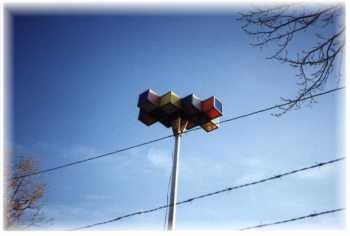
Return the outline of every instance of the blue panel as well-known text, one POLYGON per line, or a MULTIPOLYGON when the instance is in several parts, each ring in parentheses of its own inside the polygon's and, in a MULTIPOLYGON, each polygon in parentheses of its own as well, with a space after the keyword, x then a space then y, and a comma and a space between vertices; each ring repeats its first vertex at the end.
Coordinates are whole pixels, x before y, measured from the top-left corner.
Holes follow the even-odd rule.
POLYGON ((221 112, 219 113, 222 113, 222 104, 219 100, 215 98, 214 105, 217 110, 221 112))

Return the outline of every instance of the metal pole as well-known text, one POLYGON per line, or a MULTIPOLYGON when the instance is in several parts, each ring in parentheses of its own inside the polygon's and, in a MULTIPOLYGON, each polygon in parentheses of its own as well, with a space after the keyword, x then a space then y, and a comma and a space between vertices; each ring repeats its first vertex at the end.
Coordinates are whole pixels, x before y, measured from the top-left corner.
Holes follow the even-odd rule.
POLYGON ((180 148, 181 134, 177 134, 175 137, 175 143, 173 161, 172 171, 171 186, 171 190, 169 207, 168 224, 168 230, 174 230, 175 228, 176 207, 177 186, 178 166, 180 148))

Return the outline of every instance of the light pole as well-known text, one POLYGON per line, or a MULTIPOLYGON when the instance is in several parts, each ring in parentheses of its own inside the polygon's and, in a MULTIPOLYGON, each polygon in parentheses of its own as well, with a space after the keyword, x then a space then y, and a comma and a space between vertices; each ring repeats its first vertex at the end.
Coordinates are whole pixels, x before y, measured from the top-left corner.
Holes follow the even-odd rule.
POLYGON ((139 95, 138 106, 140 110, 138 119, 148 126, 153 124, 158 121, 166 127, 171 127, 175 138, 174 154, 173 159, 171 181, 171 189, 169 206, 168 225, 168 230, 175 230, 176 210, 177 186, 177 181, 179 169, 179 159, 181 139, 182 135, 187 129, 191 129, 197 126, 201 126, 205 131, 209 132, 217 128, 218 128, 218 117, 222 116, 222 103, 214 97, 211 97, 203 101, 192 94, 181 99, 174 93, 170 91, 162 96, 158 96, 153 90, 150 89, 139 95))
POLYGON ((179 116, 172 125, 173 133, 175 138, 175 142, 173 160, 172 168, 171 183, 171 188, 169 208, 168 223, 168 230, 174 230, 175 228, 176 210, 177 188, 177 181, 179 169, 179 161, 180 149, 182 133, 186 130, 186 127, 188 123, 187 121, 183 122, 179 116))
POLYGON ((178 167, 179 158, 180 146, 181 138, 181 134, 179 134, 175 136, 175 144, 174 151, 172 168, 171 183, 170 203, 168 217, 168 230, 174 230, 175 228, 176 207, 177 191, 177 181, 179 166, 178 167))

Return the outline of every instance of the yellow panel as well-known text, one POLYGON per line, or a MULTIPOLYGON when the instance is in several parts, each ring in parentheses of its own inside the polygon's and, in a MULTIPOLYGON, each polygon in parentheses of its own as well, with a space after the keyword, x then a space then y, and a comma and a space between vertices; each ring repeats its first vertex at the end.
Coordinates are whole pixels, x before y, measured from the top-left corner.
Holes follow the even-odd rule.
POLYGON ((180 98, 173 92, 171 91, 167 93, 160 98, 160 106, 163 106, 170 103, 171 104, 172 104, 178 107, 181 107, 181 102, 180 98))

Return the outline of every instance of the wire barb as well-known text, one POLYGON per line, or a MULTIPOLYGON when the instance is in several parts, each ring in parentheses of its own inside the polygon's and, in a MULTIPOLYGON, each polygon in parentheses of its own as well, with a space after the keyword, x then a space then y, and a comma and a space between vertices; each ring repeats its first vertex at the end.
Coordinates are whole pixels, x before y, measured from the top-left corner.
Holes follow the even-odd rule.
MULTIPOLYGON (((305 167, 298 169, 296 169, 276 175, 270 177, 247 183, 239 185, 232 186, 224 189, 196 196, 176 203, 176 205, 180 205, 187 204, 199 199, 204 198, 222 193, 231 191, 258 184, 281 178, 290 175, 295 174, 299 172, 307 171, 319 167, 321 163, 323 167, 327 165, 341 161, 345 159, 345 157, 335 159, 305 167)), ((111 219, 106 221, 101 222, 84 226, 70 230, 80 230, 89 228, 121 220, 122 219, 131 217, 137 214, 142 215, 140 214, 145 214, 163 209, 174 205, 170 204, 164 205, 156 207, 148 210, 140 211, 111 219)))
POLYGON ((346 210, 344 209, 346 208, 339 208, 337 209, 329 210, 316 213, 311 213, 311 214, 293 218, 279 221, 273 222, 271 223, 261 224, 253 226, 242 228, 238 229, 241 231, 254 229, 271 226, 274 225, 288 223, 294 221, 302 220, 308 218, 310 218, 322 215, 333 213, 346 210))

